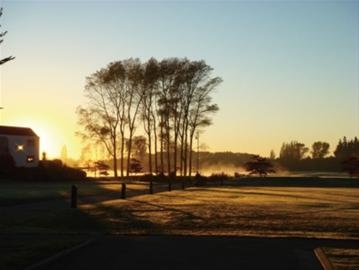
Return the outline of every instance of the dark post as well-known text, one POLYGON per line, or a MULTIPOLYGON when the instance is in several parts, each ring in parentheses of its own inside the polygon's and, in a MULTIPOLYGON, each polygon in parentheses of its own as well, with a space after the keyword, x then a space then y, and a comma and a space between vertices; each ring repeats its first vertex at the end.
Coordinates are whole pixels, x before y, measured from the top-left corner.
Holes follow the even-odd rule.
POLYGON ((168 191, 171 191, 172 189, 172 184, 171 180, 169 180, 168 185, 168 191))
POLYGON ((224 181, 223 178, 220 178, 220 185, 223 185, 224 181))
POLYGON ((127 184, 123 183, 121 185, 121 198, 124 199, 126 198, 126 185, 127 184))
POLYGON ((77 187, 74 185, 72 185, 71 190, 71 208, 77 208, 77 187))
POLYGON ((149 193, 152 194, 153 194, 153 183, 154 182, 150 181, 149 186, 149 193))
POLYGON ((185 180, 182 180, 182 188, 184 191, 185 187, 185 180))

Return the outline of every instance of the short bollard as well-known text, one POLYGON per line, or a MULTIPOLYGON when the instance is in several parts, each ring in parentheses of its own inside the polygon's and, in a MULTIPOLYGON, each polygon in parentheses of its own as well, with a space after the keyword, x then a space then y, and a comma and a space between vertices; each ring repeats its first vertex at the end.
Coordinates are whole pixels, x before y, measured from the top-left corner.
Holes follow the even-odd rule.
POLYGON ((121 198, 124 199, 126 198, 126 185, 127 184, 123 183, 121 185, 121 198))
POLYGON ((149 186, 149 194, 153 194, 153 183, 154 182, 150 181, 149 186))
POLYGON ((168 186, 168 191, 171 191, 172 189, 172 183, 173 182, 169 181, 168 186))
POLYGON ((185 187, 185 181, 183 179, 182 184, 182 188, 184 191, 185 187))
POLYGON ((71 190, 71 208, 77 208, 77 187, 74 185, 72 185, 71 190))

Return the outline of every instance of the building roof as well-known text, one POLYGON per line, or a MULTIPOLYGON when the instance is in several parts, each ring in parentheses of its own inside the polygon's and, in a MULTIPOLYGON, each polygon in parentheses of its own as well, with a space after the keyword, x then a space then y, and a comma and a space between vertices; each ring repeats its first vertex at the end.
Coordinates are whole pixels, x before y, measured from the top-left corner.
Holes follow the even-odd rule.
POLYGON ((30 128, 22 127, 4 126, 0 126, 0 135, 6 135, 23 136, 37 136, 37 134, 30 128))

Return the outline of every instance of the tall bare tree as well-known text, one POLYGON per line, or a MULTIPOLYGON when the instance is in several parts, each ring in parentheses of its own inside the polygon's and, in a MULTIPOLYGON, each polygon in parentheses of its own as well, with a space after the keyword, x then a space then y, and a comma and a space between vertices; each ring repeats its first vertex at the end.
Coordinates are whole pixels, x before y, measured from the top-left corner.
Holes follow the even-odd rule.
MULTIPOLYGON (((0 59, 0 65, 2 65, 9 61, 13 60, 14 59, 16 58, 12 56, 8 56, 10 57, 6 57, 2 59, 0 59)), ((3 41, 3 37, 7 34, 7 31, 3 31, 5 32, 0 32, 0 45, 3 41)), ((0 8, 0 17, 2 16, 3 12, 3 8, 0 8)), ((1 28, 1 24, 0 26, 1 28)))
POLYGON ((205 84, 201 87, 198 87, 195 92, 193 98, 193 103, 190 110, 189 117, 189 176, 191 176, 192 168, 192 151, 193 141, 195 133, 198 129, 198 128, 202 128, 211 125, 212 122, 209 115, 214 113, 219 110, 217 104, 211 104, 212 97, 210 95, 222 81, 222 79, 218 77, 211 79, 205 84))
POLYGON ((189 146, 189 135, 190 137, 189 128, 189 121, 191 109, 194 105, 194 99, 196 95, 201 95, 196 93, 203 91, 204 93, 209 90, 208 95, 222 80, 218 77, 211 79, 210 75, 213 69, 203 61, 190 61, 186 64, 186 68, 184 70, 184 80, 183 103, 183 114, 182 127, 181 148, 183 167, 183 175, 187 175, 188 170, 189 146))
POLYGON ((125 85, 126 91, 126 102, 125 104, 126 108, 125 110, 127 115, 128 129, 128 146, 127 165, 126 176, 129 176, 130 170, 130 163, 131 155, 132 141, 136 127, 136 122, 138 115, 140 106, 142 102, 143 96, 143 69, 139 59, 128 59, 123 62, 126 72, 126 78, 125 85))
POLYGON ((143 83, 143 92, 141 113, 144 126, 145 133, 147 134, 148 148, 148 165, 149 173, 151 174, 153 173, 152 162, 152 134, 154 135, 155 151, 155 171, 157 171, 157 158, 156 129, 155 106, 158 84, 158 73, 159 69, 157 60, 152 58, 146 63, 145 67, 143 83))
POLYGON ((159 110, 158 111, 161 116, 161 121, 160 125, 161 129, 161 147, 166 146, 167 161, 167 173, 170 174, 172 170, 171 163, 171 119, 173 108, 172 110, 173 101, 172 96, 173 88, 176 88, 177 78, 176 79, 178 66, 179 61, 178 58, 170 58, 162 60, 159 64, 159 99, 158 97, 159 110))
POLYGON ((107 102, 113 106, 114 110, 114 114, 118 122, 118 126, 120 141, 120 147, 116 144, 116 149, 120 149, 120 173, 122 180, 124 176, 124 162, 125 140, 126 142, 125 133, 126 127, 128 123, 126 112, 126 106, 127 94, 125 84, 127 75, 126 70, 122 61, 116 61, 110 63, 107 68, 107 71, 105 75, 105 83, 109 85, 111 90, 111 95, 109 95, 109 99, 107 102))
POLYGON ((112 88, 105 82, 106 70, 103 69, 86 78, 86 84, 85 88, 86 96, 88 99, 88 103, 86 108, 80 107, 77 110, 79 125, 83 127, 83 131, 78 133, 83 139, 88 140, 97 141, 103 143, 107 150, 113 161, 114 176, 117 177, 117 137, 119 118, 117 117, 116 110, 112 105, 112 88))

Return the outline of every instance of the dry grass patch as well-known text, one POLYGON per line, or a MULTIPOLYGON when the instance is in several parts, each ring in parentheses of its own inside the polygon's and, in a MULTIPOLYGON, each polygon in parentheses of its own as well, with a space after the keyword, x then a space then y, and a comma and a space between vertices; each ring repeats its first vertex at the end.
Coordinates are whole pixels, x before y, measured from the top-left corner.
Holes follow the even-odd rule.
POLYGON ((359 238, 359 202, 358 189, 342 188, 284 188, 278 187, 272 188, 226 187, 220 188, 192 188, 185 191, 176 191, 140 196, 126 200, 115 200, 96 205, 87 206, 83 210, 101 222, 105 223, 110 232, 117 233, 134 233, 138 230, 135 225, 132 229, 128 224, 134 222, 141 225, 141 232, 152 233, 160 233, 224 235, 294 236, 301 237, 342 238, 359 238), (127 224, 125 227, 120 224, 127 224))

